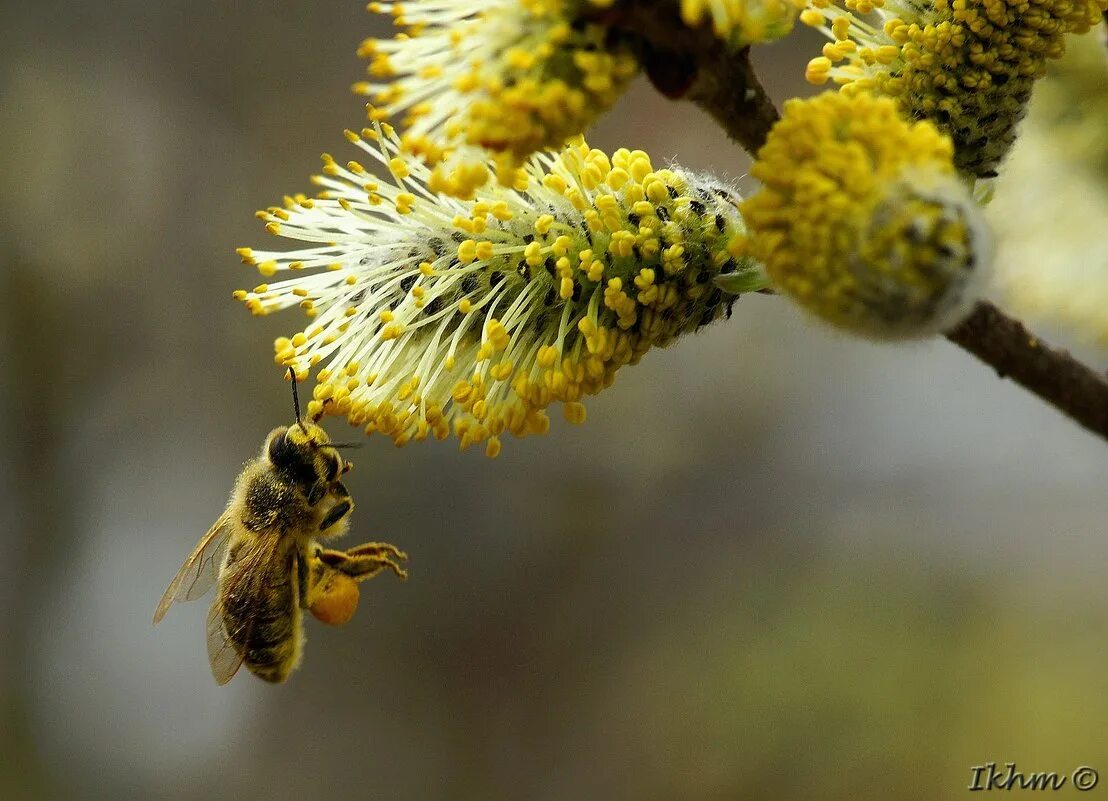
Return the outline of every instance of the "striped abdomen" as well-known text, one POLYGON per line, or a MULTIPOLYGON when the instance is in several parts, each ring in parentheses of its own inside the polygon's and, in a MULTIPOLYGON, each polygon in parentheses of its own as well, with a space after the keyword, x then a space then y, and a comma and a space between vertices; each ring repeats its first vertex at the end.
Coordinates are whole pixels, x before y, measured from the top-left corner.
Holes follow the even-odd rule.
POLYGON ((295 555, 291 548, 287 554, 265 565, 254 568, 260 575, 242 576, 243 581, 234 583, 242 590, 229 592, 223 600, 225 626, 235 648, 242 656, 246 667, 258 677, 271 682, 283 682, 298 664, 301 656, 301 616, 295 555))

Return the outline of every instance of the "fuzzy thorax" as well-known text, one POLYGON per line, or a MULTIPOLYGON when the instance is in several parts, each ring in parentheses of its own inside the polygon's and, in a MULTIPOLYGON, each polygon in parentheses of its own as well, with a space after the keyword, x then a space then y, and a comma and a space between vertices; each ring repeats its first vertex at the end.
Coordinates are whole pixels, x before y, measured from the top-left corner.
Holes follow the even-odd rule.
POLYGON ((951 142, 928 122, 904 123, 891 99, 828 93, 809 100, 791 100, 758 157, 752 173, 764 186, 740 207, 751 230, 751 254, 763 261, 775 287, 824 320, 836 326, 879 339, 897 339, 931 335, 955 325, 971 310, 990 264, 990 239, 975 204, 953 168, 951 142))
POLYGON ((644 353, 719 318, 734 298, 715 287, 716 278, 750 276, 743 288, 758 289, 766 282, 751 262, 737 255, 745 230, 735 206, 739 199, 728 185, 677 168, 655 169, 645 152, 620 150, 609 156, 582 143, 531 158, 520 171, 525 179, 514 188, 485 185, 468 202, 429 191, 430 170, 417 159, 401 154, 401 145, 387 125, 347 136, 390 177, 384 181, 358 162, 342 165, 325 155, 320 198, 297 197, 259 214, 271 233, 310 244, 295 251, 240 250, 243 259, 275 281, 235 295, 258 315, 297 305, 311 320, 306 330, 276 342, 276 361, 302 378, 318 370, 310 415, 339 414, 367 431, 384 433, 398 443, 453 434, 466 446, 481 443, 495 456, 504 431, 520 436, 547 430, 546 407, 560 400, 571 423, 585 419, 581 399, 610 385, 619 367, 637 362, 644 353))

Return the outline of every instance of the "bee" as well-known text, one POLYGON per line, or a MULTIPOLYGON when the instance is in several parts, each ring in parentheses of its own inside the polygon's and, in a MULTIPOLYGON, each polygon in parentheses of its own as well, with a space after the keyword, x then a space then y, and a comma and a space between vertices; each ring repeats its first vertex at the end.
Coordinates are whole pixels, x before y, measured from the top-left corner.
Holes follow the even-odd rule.
POLYGON ((257 677, 276 684, 285 681, 301 660, 304 639, 301 610, 307 608, 321 622, 340 626, 352 617, 359 599, 358 583, 389 569, 402 580, 408 576, 401 564, 408 557, 395 546, 387 543, 367 543, 345 551, 326 549, 319 542, 345 534, 354 503, 340 478, 353 467, 337 450, 347 445, 332 443, 320 425, 301 419, 295 376, 290 369, 296 423, 271 430, 258 457, 247 463, 237 479, 226 509, 199 542, 166 589, 154 613, 154 624, 160 622, 172 604, 202 597, 215 585, 217 590, 207 617, 207 647, 212 674, 219 685, 227 684, 243 663, 257 677))

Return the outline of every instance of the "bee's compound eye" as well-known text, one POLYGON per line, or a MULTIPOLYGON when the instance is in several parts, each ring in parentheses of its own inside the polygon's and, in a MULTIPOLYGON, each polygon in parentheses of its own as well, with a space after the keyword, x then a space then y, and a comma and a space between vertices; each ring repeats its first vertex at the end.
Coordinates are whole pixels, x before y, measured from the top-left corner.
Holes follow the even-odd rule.
POLYGON ((288 428, 278 428, 272 432, 269 439, 267 451, 268 459, 275 465, 280 465, 289 463, 293 450, 293 446, 288 439, 288 428))
POLYGON ((328 473, 327 480, 332 482, 338 479, 342 472, 343 461, 337 454, 333 454, 332 458, 328 459, 327 468, 328 473))

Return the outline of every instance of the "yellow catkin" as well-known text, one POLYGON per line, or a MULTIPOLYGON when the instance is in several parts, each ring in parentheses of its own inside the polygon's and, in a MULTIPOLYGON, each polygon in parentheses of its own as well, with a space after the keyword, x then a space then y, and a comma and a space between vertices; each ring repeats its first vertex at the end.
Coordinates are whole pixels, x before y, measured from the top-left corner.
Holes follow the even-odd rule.
POLYGON ((728 313, 736 294, 768 285, 759 267, 739 249, 746 232, 737 208, 740 198, 728 184, 674 167, 657 168, 645 152, 622 149, 607 154, 578 141, 551 155, 524 163, 519 193, 490 182, 474 188, 471 200, 447 199, 431 191, 436 168, 411 154, 391 129, 380 125, 346 138, 369 156, 357 164, 384 163, 389 169, 383 177, 324 158, 325 192, 310 205, 289 208, 281 236, 305 239, 299 251, 241 250, 252 262, 273 264, 274 281, 235 296, 257 315, 297 306, 312 318, 306 330, 274 341, 274 360, 305 378, 313 371, 317 382, 308 410, 309 416, 342 415, 369 434, 386 436, 399 445, 454 436, 463 448, 476 447, 495 458, 506 437, 545 433, 549 428, 548 407, 561 402, 567 421, 585 422, 584 399, 610 386, 621 368, 728 313), (418 197, 416 212, 405 214, 403 193, 418 197), (341 244, 320 246, 337 230, 344 232, 341 244), (386 201, 365 212, 372 194, 386 201))
POLYGON ((426 9, 419 3, 374 3, 370 10, 393 15, 402 32, 392 39, 367 39, 358 52, 369 61, 367 80, 354 85, 355 91, 371 97, 370 120, 391 119, 403 110, 406 148, 432 166, 440 166, 431 185, 434 190, 466 199, 493 174, 507 187, 523 181, 519 171, 522 161, 538 149, 561 146, 613 105, 639 67, 629 48, 600 24, 588 21, 582 14, 591 0, 488 0, 480 5, 480 15, 474 15, 475 5, 464 0, 443 0, 426 9), (500 154, 492 169, 473 171, 455 157, 460 145, 477 146, 500 154), (414 95, 423 99, 415 105, 408 101, 414 95))
POLYGON ((990 261, 989 239, 976 206, 954 171, 952 143, 929 122, 905 123, 891 98, 826 93, 810 100, 790 100, 750 172, 764 187, 740 206, 751 232, 749 248, 763 262, 776 288, 816 315, 838 327, 876 338, 905 338, 935 334, 958 322, 971 308, 990 261))
POLYGON ((835 43, 808 64, 806 76, 813 84, 835 83, 846 93, 871 92, 893 98, 906 119, 928 119, 954 141, 954 164, 963 174, 980 179, 992 178, 1015 140, 1017 125, 1024 115, 1034 82, 1044 75, 1047 62, 1064 54, 1066 34, 1088 32, 1108 9, 1108 0, 935 0, 919 5, 900 0, 844 0, 844 8, 816 3, 800 17, 804 23, 821 28, 835 43), (876 11, 882 20, 877 26, 861 22, 855 14, 876 11))

